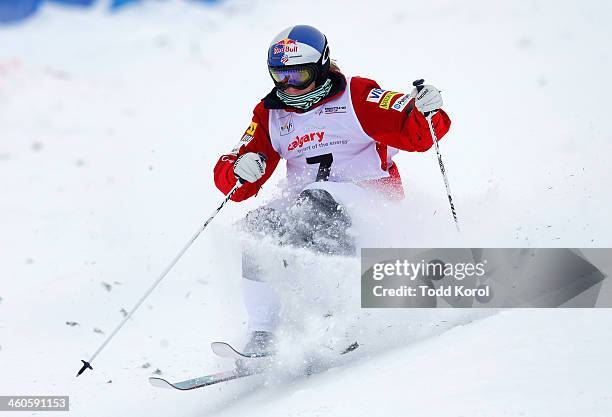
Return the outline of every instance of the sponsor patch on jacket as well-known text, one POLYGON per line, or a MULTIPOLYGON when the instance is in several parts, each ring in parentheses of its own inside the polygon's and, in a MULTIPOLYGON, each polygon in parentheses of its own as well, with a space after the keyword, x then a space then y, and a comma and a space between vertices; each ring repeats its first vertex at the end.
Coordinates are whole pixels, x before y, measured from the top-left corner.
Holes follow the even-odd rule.
POLYGON ((281 137, 289 134, 294 131, 294 123, 292 118, 292 114, 290 114, 279 118, 280 133, 281 137))
POLYGON ((325 114, 345 113, 347 112, 347 107, 345 106, 334 106, 330 107, 325 107, 324 110, 325 114))
POLYGON ((256 128, 257 128, 258 124, 255 122, 251 122, 249 126, 245 132, 245 136, 246 135, 254 136, 256 128))
POLYGON ((403 111, 408 104, 413 95, 410 94, 404 94, 403 96, 396 100, 394 104, 391 107, 392 109, 400 112, 403 111))
POLYGON ((402 93, 391 91, 387 91, 383 98, 382 99, 379 105, 379 107, 383 109, 388 110, 391 102, 394 97, 398 95, 403 94, 402 93))
POLYGON ((366 101, 370 102, 379 103, 382 97, 386 92, 387 91, 379 88, 374 88, 372 89, 371 89, 366 99, 366 101))
POLYGON ((231 153, 233 154, 237 154, 242 146, 247 145, 253 138, 253 136, 246 133, 245 133, 238 143, 236 145, 232 150, 231 153))
POLYGON ((294 140, 290 142, 287 148, 287 151, 291 151, 297 148, 302 148, 304 145, 315 141, 319 143, 324 139, 325 133, 324 131, 318 131, 316 132, 309 133, 302 136, 296 136, 294 140))

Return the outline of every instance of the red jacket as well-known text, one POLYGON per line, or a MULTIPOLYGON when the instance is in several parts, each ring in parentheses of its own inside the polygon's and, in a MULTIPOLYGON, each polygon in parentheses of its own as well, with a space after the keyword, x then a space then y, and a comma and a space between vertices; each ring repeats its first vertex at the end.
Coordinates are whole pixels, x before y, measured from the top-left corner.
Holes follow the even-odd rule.
MULTIPOLYGON (((366 100, 373 89, 381 88, 374 80, 354 76, 350 81, 351 100, 357 117, 365 133, 377 142, 377 150, 381 160, 381 168, 390 172, 390 177, 374 181, 384 186, 389 184, 395 189, 394 194, 404 196, 396 163, 387 166, 387 146, 410 152, 424 152, 431 148, 433 142, 426 119, 414 106, 413 97, 403 111, 391 111, 387 109, 403 96, 403 94, 394 94, 386 109, 381 107, 379 103, 366 100)), ((226 195, 234 187, 237 180, 233 173, 233 164, 240 155, 250 152, 262 153, 267 156, 265 173, 256 183, 244 183, 232 196, 232 200, 241 201, 253 196, 271 176, 279 162, 280 156, 273 148, 270 141, 268 125, 270 108, 279 108, 274 106, 285 106, 275 97, 274 90, 255 107, 251 125, 245 134, 250 140, 244 145, 239 144, 232 152, 221 156, 214 169, 214 180, 218 189, 226 195), (250 133, 254 133, 251 140, 250 133)), ((450 119, 443 110, 439 110, 431 119, 438 139, 442 138, 450 128, 450 119)), ((320 106, 343 92, 347 83, 342 84, 343 77, 338 77, 334 84, 336 88, 329 97, 316 104, 309 111, 320 106)))

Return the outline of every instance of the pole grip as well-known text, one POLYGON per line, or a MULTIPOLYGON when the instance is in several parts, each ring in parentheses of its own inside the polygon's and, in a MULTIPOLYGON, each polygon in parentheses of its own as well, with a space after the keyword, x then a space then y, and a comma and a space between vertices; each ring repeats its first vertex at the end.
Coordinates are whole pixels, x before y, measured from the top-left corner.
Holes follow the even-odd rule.
MULTIPOLYGON (((418 94, 424 87, 424 79, 418 79, 414 81, 413 82, 413 86, 416 87, 418 94)), ((423 114, 426 118, 434 112, 424 112, 423 114)), ((416 96, 415 99, 416 101, 416 96)))
POLYGON ((413 82, 413 86, 416 87, 417 91, 418 92, 419 92, 423 89, 424 79, 418 79, 413 82))

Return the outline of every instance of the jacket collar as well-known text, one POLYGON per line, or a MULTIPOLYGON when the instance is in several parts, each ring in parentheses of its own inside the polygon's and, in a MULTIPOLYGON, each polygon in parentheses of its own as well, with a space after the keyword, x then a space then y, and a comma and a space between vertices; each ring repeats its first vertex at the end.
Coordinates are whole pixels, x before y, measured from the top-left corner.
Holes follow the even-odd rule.
POLYGON ((282 109, 295 112, 302 113, 309 111, 335 98, 345 91, 347 82, 345 77, 341 73, 329 72, 329 77, 332 81, 332 86, 328 96, 312 106, 310 109, 306 110, 297 109, 286 104, 280 100, 276 94, 276 87, 271 90, 271 92, 262 99, 265 109, 282 109))

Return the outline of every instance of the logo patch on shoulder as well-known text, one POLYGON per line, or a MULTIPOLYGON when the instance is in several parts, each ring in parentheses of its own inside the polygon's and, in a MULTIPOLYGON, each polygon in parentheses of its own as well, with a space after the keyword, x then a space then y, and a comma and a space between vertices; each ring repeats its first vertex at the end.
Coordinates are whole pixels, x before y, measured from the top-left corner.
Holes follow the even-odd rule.
POLYGON ((396 101, 391 107, 392 109, 400 112, 404 110, 407 105, 412 97, 412 95, 410 94, 404 94, 403 96, 396 100, 396 101))
POLYGON ((387 91, 379 105, 379 107, 383 109, 388 110, 391 102, 394 97, 401 94, 402 93, 391 91, 387 91))
POLYGON ((245 136, 246 135, 254 136, 256 128, 257 128, 258 124, 255 122, 251 122, 249 126, 245 132, 245 136))
POLYGON ((371 89, 366 100, 366 101, 370 102, 379 103, 381 99, 386 92, 387 91, 379 88, 374 88, 372 89, 371 89))

